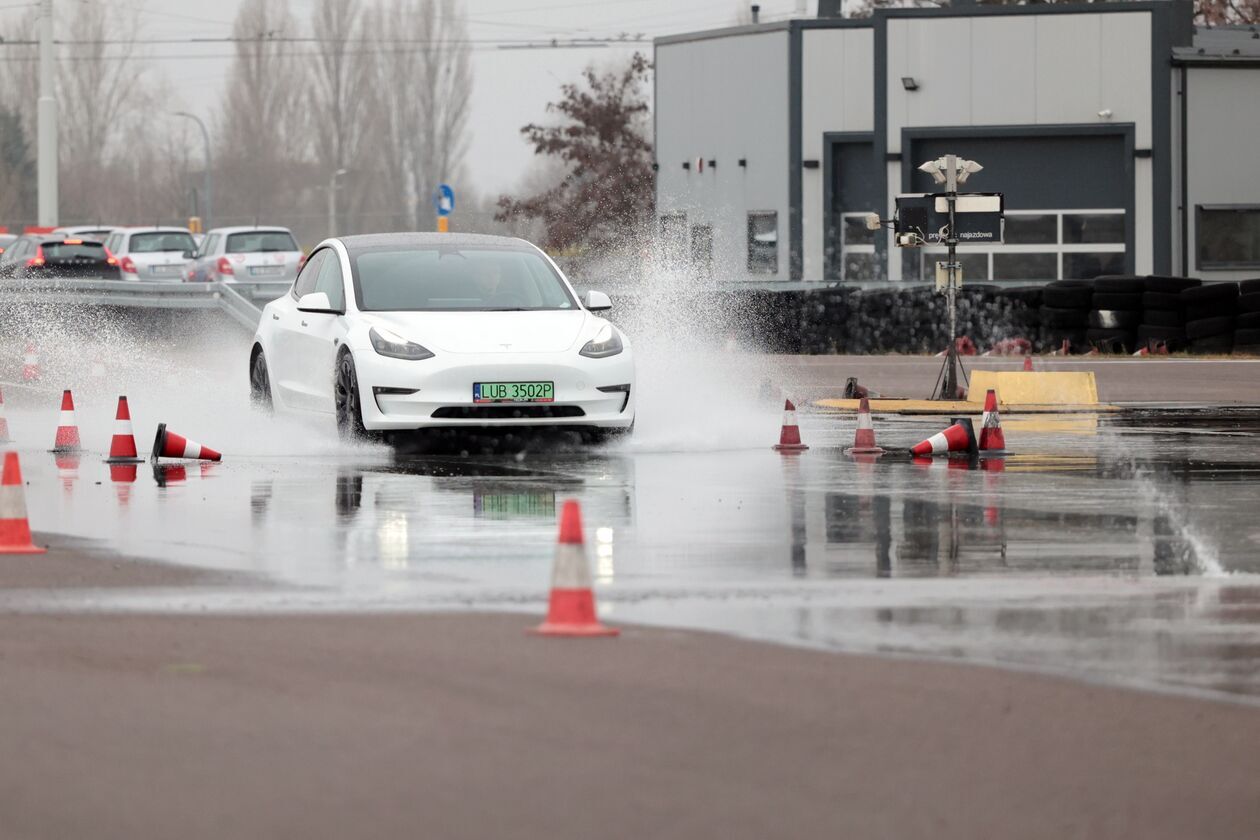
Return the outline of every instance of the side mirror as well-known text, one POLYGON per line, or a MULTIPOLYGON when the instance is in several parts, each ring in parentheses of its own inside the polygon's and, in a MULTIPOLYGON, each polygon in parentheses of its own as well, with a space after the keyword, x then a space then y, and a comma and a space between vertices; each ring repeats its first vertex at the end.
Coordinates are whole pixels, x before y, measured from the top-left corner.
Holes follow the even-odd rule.
POLYGON ((591 311, 606 311, 612 309, 612 302, 609 296, 603 292, 591 290, 585 294, 583 302, 586 308, 591 311))
POLYGON ((343 314, 341 310, 332 308, 328 295, 323 292, 313 292, 302 296, 297 302, 297 310, 301 312, 329 314, 343 314))

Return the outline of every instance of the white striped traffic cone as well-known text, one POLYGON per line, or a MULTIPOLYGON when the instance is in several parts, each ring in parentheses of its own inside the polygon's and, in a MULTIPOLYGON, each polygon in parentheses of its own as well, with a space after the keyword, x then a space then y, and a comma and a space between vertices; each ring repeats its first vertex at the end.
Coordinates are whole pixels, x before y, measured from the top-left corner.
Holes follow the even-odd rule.
POLYGON ((982 428, 980 433, 978 447, 980 451, 992 454, 999 454, 1005 451, 1004 433, 1001 427, 996 390, 988 389, 983 413, 982 428))
POLYGON ((796 418, 795 407, 790 399, 785 399, 784 413, 779 443, 773 447, 776 451, 792 453, 805 450, 809 447, 802 443, 796 418))
POLYGON ((115 424, 109 454, 105 463, 116 464, 133 464, 142 462, 138 455, 126 396, 120 396, 116 412, 115 424))
POLYGON ((51 451, 57 453, 78 452, 81 448, 79 432, 75 418, 72 392, 67 388, 63 393, 59 422, 56 432, 54 447, 51 451))
POLYGON ((575 500, 567 500, 562 508, 547 616, 543 623, 534 628, 531 632, 539 635, 581 637, 618 636, 620 631, 600 623, 597 616, 590 572, 584 544, 579 506, 575 500))
POLYGON ((949 427, 914 446, 911 450, 912 456, 928 456, 961 452, 975 452, 977 447, 974 433, 969 420, 957 420, 949 427))
POLYGON ((176 458, 197 459, 215 461, 221 460, 221 454, 217 451, 177 434, 168 431, 165 423, 159 423, 151 457, 155 459, 160 458, 176 458))
POLYGON ((873 428, 868 397, 861 397, 858 412, 858 423, 855 435, 854 445, 846 451, 852 455, 876 455, 881 454, 885 451, 876 444, 875 434, 873 428))
POLYGON ((33 545, 27 514, 19 460, 17 452, 6 452, 4 458, 3 471, 0 477, 0 554, 30 554, 45 553, 46 549, 33 545))

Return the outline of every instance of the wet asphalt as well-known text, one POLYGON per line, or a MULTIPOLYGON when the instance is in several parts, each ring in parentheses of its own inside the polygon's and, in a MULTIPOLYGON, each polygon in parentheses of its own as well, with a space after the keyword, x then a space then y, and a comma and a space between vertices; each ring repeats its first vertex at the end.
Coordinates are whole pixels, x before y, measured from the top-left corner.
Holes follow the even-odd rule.
MULTIPOLYGON (((202 441, 230 453, 221 464, 184 463, 110 470, 97 451, 66 459, 19 441, 31 520, 35 529, 90 538, 121 554, 203 568, 254 573, 253 582, 206 588, 0 591, 0 609, 238 611, 497 609, 541 612, 546 599, 559 505, 571 497, 582 504, 587 545, 601 610, 606 619, 696 628, 819 648, 999 664, 1105 682, 1260 702, 1260 460, 1255 453, 1260 411, 1239 408, 1004 418, 1007 458, 914 461, 902 455, 858 461, 842 453, 854 434, 852 416, 803 413, 802 427, 809 451, 788 457, 770 450, 778 431, 773 408, 755 421, 766 428, 764 444, 744 437, 674 446, 651 437, 597 449, 563 439, 528 439, 497 453, 459 442, 420 450, 319 444, 300 454, 269 455, 263 445, 233 455, 235 439, 202 441)), ((943 427, 939 417, 876 417, 880 444, 905 448, 943 427)), ((33 427, 35 417, 18 411, 14 425, 33 427)), ((143 450, 152 432, 136 430, 143 450)))

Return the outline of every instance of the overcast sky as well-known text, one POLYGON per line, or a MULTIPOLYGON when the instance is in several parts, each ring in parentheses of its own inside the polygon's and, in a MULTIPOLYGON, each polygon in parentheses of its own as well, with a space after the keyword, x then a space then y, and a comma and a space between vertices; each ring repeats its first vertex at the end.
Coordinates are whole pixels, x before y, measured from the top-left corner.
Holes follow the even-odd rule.
MULTIPOLYGON (((555 98, 561 83, 574 79, 588 63, 605 63, 630 54, 632 48, 506 50, 478 44, 473 53, 474 88, 468 173, 476 190, 495 194, 512 188, 530 164, 532 153, 518 133, 522 124, 543 119, 545 104, 555 98)), ((464 0, 472 39, 491 39, 615 37, 623 32, 652 36, 732 25, 745 1, 734 0, 464 0)), ((151 72, 165 73, 188 109, 208 118, 216 108, 228 69, 230 46, 222 45, 154 45, 149 48, 151 72)), ((239 0, 108 0, 108 3, 144 9, 142 32, 144 39, 228 36, 239 0)), ((799 0, 760 0, 764 19, 790 16, 799 0)), ((290 0, 290 6, 300 19, 309 20, 313 0, 290 0)), ((0 11, 19 2, 24 6, 30 0, 0 0, 0 11)), ((72 9, 76 0, 56 0, 59 10, 72 9)), ((639 47, 651 55, 651 42, 639 47)))

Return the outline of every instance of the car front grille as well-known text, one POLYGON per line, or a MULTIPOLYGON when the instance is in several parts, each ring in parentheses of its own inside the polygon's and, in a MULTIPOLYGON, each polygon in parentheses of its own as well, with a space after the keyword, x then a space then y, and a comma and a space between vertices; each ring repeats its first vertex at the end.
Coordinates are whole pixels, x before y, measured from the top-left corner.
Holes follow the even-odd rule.
POLYGON ((431 416, 436 419, 477 420, 562 418, 584 417, 586 413, 579 406, 555 405, 520 405, 516 406, 502 405, 476 405, 472 406, 447 406, 436 409, 431 416))

